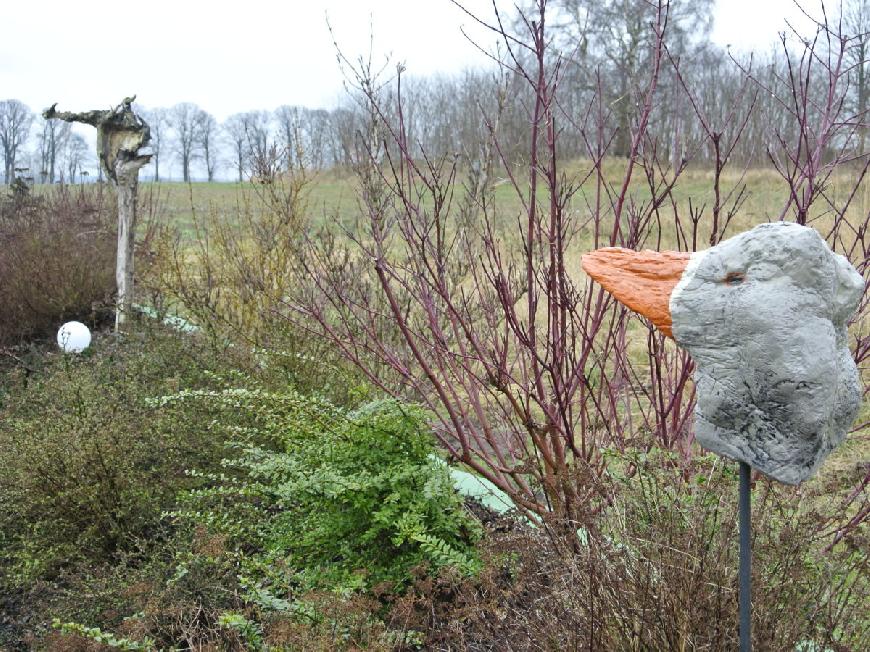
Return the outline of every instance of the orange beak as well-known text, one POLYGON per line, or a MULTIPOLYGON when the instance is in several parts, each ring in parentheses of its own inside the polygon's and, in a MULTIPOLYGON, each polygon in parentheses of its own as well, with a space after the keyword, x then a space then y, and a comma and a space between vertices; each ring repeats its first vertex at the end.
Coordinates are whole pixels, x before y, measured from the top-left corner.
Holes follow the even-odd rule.
POLYGON ((668 337, 673 337, 671 316, 669 306, 671 294, 680 280, 691 257, 691 253, 677 252, 636 251, 612 247, 597 250, 584 255, 581 264, 585 272, 618 300, 632 310, 646 317, 668 337))

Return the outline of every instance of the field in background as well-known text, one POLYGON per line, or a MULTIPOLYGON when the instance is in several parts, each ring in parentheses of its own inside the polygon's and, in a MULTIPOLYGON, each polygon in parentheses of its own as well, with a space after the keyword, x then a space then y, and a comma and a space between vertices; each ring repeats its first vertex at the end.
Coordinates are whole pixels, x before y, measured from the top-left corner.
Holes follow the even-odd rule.
MULTIPOLYGON (((257 203, 258 185, 253 183, 199 182, 188 184, 177 182, 142 183, 140 190, 143 198, 153 197, 161 214, 188 236, 193 235, 194 217, 205 219, 210 214, 230 214, 246 202, 257 203)), ((348 220, 358 213, 356 180, 352 173, 328 171, 311 174, 306 189, 308 218, 312 224, 320 224, 339 219, 348 220)), ((773 169, 757 168, 748 171, 743 180, 746 186, 745 199, 729 230, 733 234, 757 224, 778 219, 787 199, 788 187, 773 169)), ((694 209, 704 208, 704 218, 710 219, 714 199, 712 170, 687 170, 679 179, 673 190, 683 221, 688 222, 689 199, 694 209)), ((506 228, 515 227, 513 219, 521 209, 514 191, 502 176, 496 175, 493 186, 497 212, 505 221, 506 228)), ((837 204, 845 198, 856 174, 842 173, 831 184, 831 197, 837 204)), ((570 208, 582 215, 586 211, 585 200, 594 200, 594 178, 589 178, 574 198, 570 208)), ((870 206, 870 182, 865 181, 853 202, 850 214, 863 217, 870 206)), ((631 193, 637 202, 649 202, 650 194, 646 179, 636 172, 631 183, 631 193)), ((723 210, 728 210, 731 205, 724 202, 729 192, 737 187, 741 180, 738 172, 725 172, 722 177, 723 210)), ((621 181, 622 162, 614 161, 607 165, 608 176, 613 185, 621 181)), ((573 163, 562 168, 567 175, 583 175, 588 168, 581 163, 573 163)), ((671 220, 673 211, 667 200, 660 208, 663 220, 671 220)), ((456 191, 461 194, 463 178, 460 173, 456 191)))
MULTIPOLYGON (((244 211, 256 212, 265 206, 263 185, 255 183, 215 182, 211 183, 149 182, 140 185, 140 196, 143 207, 140 228, 146 223, 150 215, 177 230, 183 242, 191 243, 197 236, 197 228, 207 228, 214 219, 230 219, 244 211)), ((721 180, 722 213, 731 209, 741 185, 747 186, 741 204, 725 236, 733 235, 758 224, 778 219, 787 199, 788 186, 771 168, 755 168, 747 171, 742 178, 740 172, 725 172, 721 180)), ((325 171, 310 174, 304 188, 305 218, 310 226, 316 227, 338 222, 349 226, 359 215, 358 182, 351 171, 325 171)), ((714 199, 712 170, 690 170, 683 173, 674 188, 673 194, 681 220, 688 228, 690 210, 702 210, 702 221, 710 220, 714 199)), ((514 190, 503 175, 495 174, 493 182, 494 213, 498 218, 506 248, 516 244, 517 224, 522 208, 514 190)), ((870 433, 856 433, 835 455, 825 468, 834 471, 870 456, 870 433)), ((594 201, 596 180, 591 176, 580 187, 569 206, 577 224, 582 224, 589 209, 586 203, 594 201)), ((580 256, 592 247, 592 233, 581 228, 569 249, 570 258, 569 271, 577 280, 581 278, 580 256)), ((829 196, 835 205, 841 205, 854 183, 857 172, 838 173, 829 186, 829 196)), ((870 181, 865 179, 851 203, 849 214, 857 225, 870 209, 870 181)), ((674 248, 673 205, 667 199, 660 207, 663 248, 674 248)), ((634 175, 630 193, 637 205, 650 202, 649 182, 639 174, 634 175)), ((605 168, 611 184, 619 185, 624 169, 622 160, 611 160, 605 168)), ((645 334, 635 321, 638 338, 629 344, 632 357, 645 355, 645 334)), ((562 167, 568 177, 582 178, 590 168, 581 161, 568 164, 562 167)), ((830 220, 827 215, 818 216, 812 224, 823 233, 830 220)), ((870 421, 870 406, 865 402, 857 423, 870 421)), ((457 203, 463 191, 463 176, 459 172, 455 186, 457 203)), ((50 186, 36 186, 35 193, 45 192, 50 186)), ((817 211, 823 211, 823 202, 816 202, 817 211)), ((706 248, 709 244, 699 241, 698 249, 706 248)), ((859 324, 858 328, 866 330, 868 324, 859 324)), ((521 179, 523 170, 517 169, 517 174, 521 179)))

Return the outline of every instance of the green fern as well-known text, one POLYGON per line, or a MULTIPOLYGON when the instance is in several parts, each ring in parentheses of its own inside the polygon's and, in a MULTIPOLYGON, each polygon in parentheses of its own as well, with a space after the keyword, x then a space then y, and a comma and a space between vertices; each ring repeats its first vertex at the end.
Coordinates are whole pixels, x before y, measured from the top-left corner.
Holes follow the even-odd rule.
POLYGON ((236 455, 223 461, 224 473, 198 476, 204 485, 181 496, 181 507, 172 513, 173 518, 227 535, 237 550, 243 551, 241 563, 252 586, 258 586, 262 603, 291 604, 290 594, 312 588, 351 592, 385 581, 401 586, 411 580, 411 569, 426 563, 433 571, 450 566, 471 574, 477 567, 473 545, 480 530, 468 515, 451 484, 448 469, 438 458, 433 436, 427 426, 429 415, 418 407, 389 400, 370 402, 351 412, 295 393, 227 390, 213 392, 183 392, 158 399, 164 405, 187 401, 206 402, 219 411, 228 410, 248 417, 235 420, 256 425, 226 431, 236 455), (266 567, 283 569, 277 574, 266 567))

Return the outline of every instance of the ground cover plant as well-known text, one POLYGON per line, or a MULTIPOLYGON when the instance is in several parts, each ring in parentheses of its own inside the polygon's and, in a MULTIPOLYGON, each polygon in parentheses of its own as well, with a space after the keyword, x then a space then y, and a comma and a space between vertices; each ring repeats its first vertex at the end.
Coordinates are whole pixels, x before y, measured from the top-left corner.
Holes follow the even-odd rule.
POLYGON ((209 371, 222 366, 215 358, 199 354, 196 346, 160 329, 128 336, 121 342, 104 335, 98 352, 70 358, 54 352, 28 358, 4 372, 0 405, 0 502, 2 506, 2 572, 0 578, 7 607, 14 610, 27 604, 29 593, 54 584, 64 587, 64 577, 80 570, 102 568, 143 540, 161 541, 161 512, 173 505, 176 492, 193 481, 184 477, 185 467, 216 465, 222 452, 222 440, 213 438, 200 423, 207 415, 180 419, 162 415, 144 402, 149 394, 171 391, 179 385, 210 388, 215 382, 209 371))
MULTIPOLYGON (((370 402, 352 410, 284 388, 277 392, 264 385, 268 372, 256 379, 244 373, 244 358, 233 367, 226 351, 217 356, 206 340, 149 324, 118 339, 106 334, 91 353, 78 357, 50 354, 39 369, 16 370, 3 380, 7 390, 0 433, 2 567, 4 644, 59 645, 46 626, 55 618, 62 634, 132 646, 225 645, 248 650, 275 621, 338 628, 350 626, 325 617, 312 596, 321 593, 350 597, 372 589, 399 594, 417 573, 449 567, 464 575, 476 570, 478 562, 472 545, 479 531, 453 489, 421 410, 391 401, 370 402), (76 599, 83 590, 95 597, 88 603, 76 599)), ((369 629, 385 633, 376 604, 356 617, 369 629)))

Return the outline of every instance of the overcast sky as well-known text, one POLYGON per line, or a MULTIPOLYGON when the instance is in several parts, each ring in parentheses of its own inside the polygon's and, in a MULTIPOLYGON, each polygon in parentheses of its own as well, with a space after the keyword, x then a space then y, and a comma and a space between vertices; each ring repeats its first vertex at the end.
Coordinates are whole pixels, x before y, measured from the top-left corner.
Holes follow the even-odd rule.
MULTIPOLYGON (((273 109, 282 104, 330 108, 341 96, 342 80, 326 21, 327 15, 341 49, 353 57, 368 51, 369 25, 373 24, 375 51, 405 62, 410 73, 456 72, 467 66, 486 65, 487 59, 462 35, 461 26, 483 44, 492 44, 492 38, 448 0, 243 0, 230 3, 198 0, 149 0, 145 2, 94 0, 82 3, 65 0, 42 0, 38 2, 4 2, 0 18, 0 99, 18 98, 37 111, 57 100, 61 109, 78 110, 107 107, 135 92, 144 106, 166 106, 189 100, 212 112, 220 121, 232 113, 254 109, 273 109)), ((791 0, 717 0, 713 40, 738 48, 768 51, 786 17, 799 15, 791 0)), ((482 16, 490 17, 490 0, 465 0, 463 5, 482 16)))

